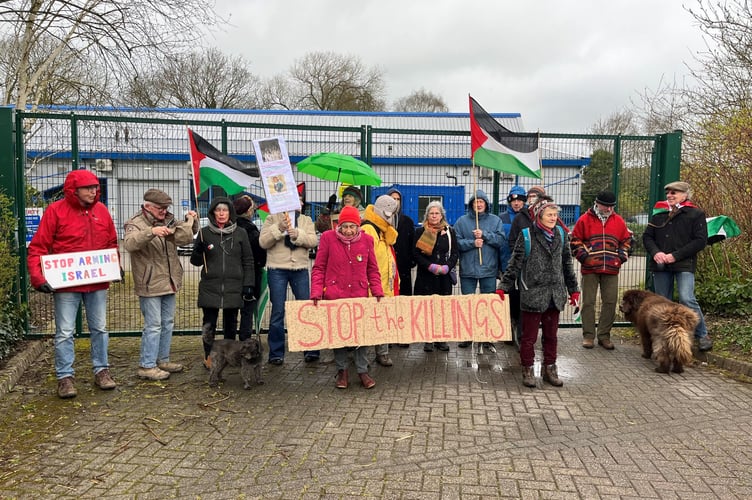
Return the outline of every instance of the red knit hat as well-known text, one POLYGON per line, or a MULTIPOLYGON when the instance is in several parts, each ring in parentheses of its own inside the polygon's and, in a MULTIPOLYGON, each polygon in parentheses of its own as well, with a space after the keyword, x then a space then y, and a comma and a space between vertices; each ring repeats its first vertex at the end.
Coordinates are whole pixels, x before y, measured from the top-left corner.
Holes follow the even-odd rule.
POLYGON ((338 224, 349 223, 353 223, 359 226, 361 222, 359 211, 355 207, 349 206, 344 206, 339 215, 338 224))

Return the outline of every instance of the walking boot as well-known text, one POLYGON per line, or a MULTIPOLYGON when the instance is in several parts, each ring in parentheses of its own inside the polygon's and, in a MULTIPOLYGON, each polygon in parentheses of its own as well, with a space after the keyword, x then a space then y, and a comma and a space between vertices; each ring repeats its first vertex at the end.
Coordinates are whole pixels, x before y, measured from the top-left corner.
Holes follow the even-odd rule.
POLYGON ((534 377, 533 368, 532 366, 528 367, 522 367, 523 373, 523 385, 527 387, 536 387, 536 383, 534 377))
POLYGON ((563 382, 558 377, 557 370, 557 366, 554 364, 543 366, 543 381, 557 387, 563 386, 563 382))
POLYGON ((347 370, 338 370, 336 377, 336 381, 335 383, 337 388, 342 389, 346 389, 348 386, 348 374, 347 370))
POLYGON ((362 384, 365 389, 369 389, 373 388, 376 384, 376 383, 373 378, 372 379, 368 373, 360 373, 358 374, 362 384))

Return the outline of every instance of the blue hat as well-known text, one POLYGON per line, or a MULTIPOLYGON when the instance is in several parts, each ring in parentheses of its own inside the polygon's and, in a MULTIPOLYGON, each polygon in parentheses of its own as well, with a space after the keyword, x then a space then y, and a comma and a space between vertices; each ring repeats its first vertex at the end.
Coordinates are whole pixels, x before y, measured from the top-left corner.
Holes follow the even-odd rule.
POLYGON ((511 189, 507 197, 507 201, 508 203, 514 200, 521 200, 526 203, 527 197, 525 189, 518 185, 514 185, 511 189))

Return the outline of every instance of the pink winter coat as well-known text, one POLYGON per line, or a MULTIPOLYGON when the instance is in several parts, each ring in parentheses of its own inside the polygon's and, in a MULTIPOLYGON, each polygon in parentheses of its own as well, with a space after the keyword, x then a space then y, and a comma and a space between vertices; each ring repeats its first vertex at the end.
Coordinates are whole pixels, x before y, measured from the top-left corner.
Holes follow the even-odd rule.
POLYGON ((360 239, 350 244, 340 241, 335 230, 322 232, 311 276, 311 299, 324 299, 329 300, 347 298, 368 297, 370 288, 371 295, 379 297, 384 296, 381 280, 372 237, 366 233, 360 232, 360 239))

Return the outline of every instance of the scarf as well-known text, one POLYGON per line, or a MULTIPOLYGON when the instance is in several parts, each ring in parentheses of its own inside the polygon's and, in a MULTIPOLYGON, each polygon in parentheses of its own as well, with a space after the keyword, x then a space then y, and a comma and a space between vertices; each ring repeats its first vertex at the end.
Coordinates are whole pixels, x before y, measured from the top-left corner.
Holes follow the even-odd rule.
POLYGON ((233 222, 233 223, 226 224, 223 228, 216 226, 214 221, 210 218, 207 226, 210 231, 217 234, 225 235, 233 233, 237 229, 237 224, 233 222))
POLYGON ((358 241, 361 237, 362 233, 359 228, 358 231, 352 236, 346 236, 338 230, 334 231, 337 237, 343 244, 349 245, 358 241))
POLYGON ((550 229, 544 226, 539 222, 541 221, 536 220, 535 224, 537 228, 541 230, 545 238, 549 245, 550 246, 552 246, 554 241, 554 233, 553 229, 550 229))
POLYGON ((444 218, 435 226, 431 226, 430 224, 424 225, 424 231, 423 233, 416 243, 416 247, 426 255, 432 255, 434 247, 436 243, 439 231, 443 232, 446 228, 447 224, 444 218))
POLYGON ((374 225, 378 230, 379 234, 383 236, 384 241, 391 247, 395 244, 398 234, 395 228, 391 226, 388 222, 376 213, 373 205, 369 205, 364 212, 364 220, 374 225))
POLYGON ((659 201, 654 205, 652 213, 654 215, 658 213, 679 211, 678 210, 684 207, 688 207, 697 208, 690 200, 686 200, 682 203, 677 204, 671 207, 666 200, 662 200, 664 201, 659 201))

